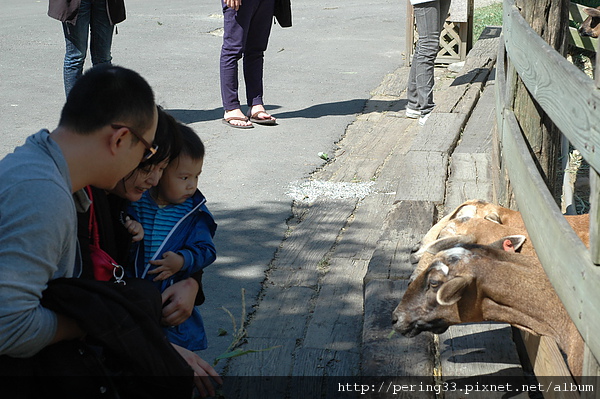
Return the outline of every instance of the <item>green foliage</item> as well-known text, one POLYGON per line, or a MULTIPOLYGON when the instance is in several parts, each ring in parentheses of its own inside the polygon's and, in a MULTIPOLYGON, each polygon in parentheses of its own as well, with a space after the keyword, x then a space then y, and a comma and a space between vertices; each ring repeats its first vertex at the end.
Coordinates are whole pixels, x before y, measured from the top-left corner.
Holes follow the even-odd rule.
POLYGON ((583 5, 589 7, 599 7, 600 5, 600 0, 576 0, 571 2, 583 5))
POLYGON ((476 42, 483 30, 487 26, 502 26, 502 3, 500 2, 487 6, 474 9, 473 20, 473 42, 476 42))

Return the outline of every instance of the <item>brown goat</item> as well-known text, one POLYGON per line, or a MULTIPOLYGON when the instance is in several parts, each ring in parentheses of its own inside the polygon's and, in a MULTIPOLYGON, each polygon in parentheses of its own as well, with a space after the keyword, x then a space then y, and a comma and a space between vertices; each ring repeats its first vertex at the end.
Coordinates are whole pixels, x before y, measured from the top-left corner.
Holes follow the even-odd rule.
MULTIPOLYGON (((519 212, 484 201, 478 200, 470 200, 465 202, 431 228, 415 249, 411 257, 412 262, 418 264, 411 277, 412 282, 429 264, 434 255, 438 252, 440 247, 447 247, 451 244, 458 244, 466 242, 481 244, 489 244, 498 240, 502 237, 514 235, 523 235, 526 239, 519 250, 524 255, 537 256, 528 235, 522 217, 519 212)), ((582 240, 585 245, 589 247, 589 215, 565 215, 567 221, 582 240)))
POLYGON ((588 16, 584 22, 581 25, 578 30, 579 34, 582 36, 586 36, 595 38, 599 37, 600 33, 600 7, 596 8, 588 8, 590 7, 582 9, 588 16))
POLYGON ((393 312, 392 318, 394 329, 405 336, 414 337, 424 330, 442 334, 449 326, 461 323, 488 321, 504 322, 529 332, 554 338, 566 356, 571 373, 575 376, 581 376, 583 360, 583 340, 565 309, 536 257, 505 251, 517 248, 522 244, 524 236, 506 238, 489 246, 466 244, 439 252, 424 271, 408 287, 400 303, 393 312))

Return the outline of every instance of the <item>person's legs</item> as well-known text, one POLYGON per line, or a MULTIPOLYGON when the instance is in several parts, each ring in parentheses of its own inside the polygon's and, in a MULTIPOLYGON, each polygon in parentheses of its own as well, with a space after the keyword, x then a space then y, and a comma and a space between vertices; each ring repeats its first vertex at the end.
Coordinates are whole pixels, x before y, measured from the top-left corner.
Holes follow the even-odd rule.
MULTIPOLYGON (((407 109, 419 111, 421 115, 425 115, 431 112, 435 105, 433 99, 434 73, 434 65, 435 59, 439 50, 440 28, 443 24, 445 17, 441 19, 440 10, 440 3, 444 3, 444 7, 449 6, 449 1, 445 0, 437 0, 420 4, 414 5, 414 13, 419 39, 418 39, 409 75, 409 83, 407 89, 408 104, 407 109)), ((447 16, 447 7, 445 14, 447 16)))
MULTIPOLYGON (((242 57, 247 34, 247 29, 250 23, 252 1, 248 0, 242 5, 238 11, 224 6, 223 10, 224 16, 224 29, 223 44, 221 49, 220 62, 220 77, 222 101, 225 112, 224 116, 226 119, 230 117, 243 118, 244 114, 242 113, 238 93, 239 86, 238 75, 238 61, 242 57)), ((239 120, 231 120, 229 123, 236 126, 247 126, 252 125, 248 122, 244 122, 239 120)))
POLYGON ((88 44, 88 35, 90 23, 91 4, 91 0, 82 0, 77 17, 76 24, 63 23, 63 28, 66 44, 66 51, 64 61, 64 67, 63 71, 65 92, 68 95, 76 80, 82 75, 88 44))
POLYGON ((248 30, 248 34, 244 54, 244 76, 246 87, 246 94, 248 106, 250 107, 250 115, 258 111, 264 111, 263 102, 263 81, 264 59, 264 52, 266 51, 273 21, 274 4, 274 0, 259 0, 250 25, 248 30))
POLYGON ((91 34, 90 39, 90 51, 92 63, 94 66, 100 64, 106 63, 110 64, 112 59, 111 54, 111 50, 114 27, 111 23, 108 14, 106 0, 92 0, 90 27, 91 34))

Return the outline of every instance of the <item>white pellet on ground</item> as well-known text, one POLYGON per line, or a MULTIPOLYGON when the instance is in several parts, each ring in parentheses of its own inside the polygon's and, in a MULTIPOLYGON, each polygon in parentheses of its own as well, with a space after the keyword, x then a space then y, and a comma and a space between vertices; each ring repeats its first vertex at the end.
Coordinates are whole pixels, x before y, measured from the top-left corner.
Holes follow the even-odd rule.
POLYGON ((372 187, 376 182, 358 182, 354 183, 348 182, 333 182, 317 180, 310 180, 312 181, 296 182, 291 183, 286 194, 296 201, 308 203, 313 203, 317 198, 340 199, 347 199, 354 198, 361 199, 373 192, 372 187))

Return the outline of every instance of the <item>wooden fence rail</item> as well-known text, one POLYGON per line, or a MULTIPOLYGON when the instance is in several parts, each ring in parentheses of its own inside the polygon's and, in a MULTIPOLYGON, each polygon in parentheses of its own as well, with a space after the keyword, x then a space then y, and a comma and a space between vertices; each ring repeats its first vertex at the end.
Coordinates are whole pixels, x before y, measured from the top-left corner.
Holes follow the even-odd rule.
POLYGON ((600 358, 600 271, 596 264, 600 263, 598 244, 598 194, 597 173, 600 169, 600 91, 591 79, 564 58, 535 33, 523 18, 512 0, 503 0, 503 38, 500 45, 497 67, 496 91, 498 131, 502 167, 506 169, 515 198, 541 262, 566 309, 586 342, 587 348, 584 375, 597 375, 597 362, 592 360, 600 358), (530 153, 528 144, 524 139, 519 121, 512 108, 514 85, 518 75, 536 102, 590 165, 592 178, 591 231, 590 242, 591 250, 587 249, 566 222, 542 178, 530 153))

